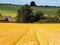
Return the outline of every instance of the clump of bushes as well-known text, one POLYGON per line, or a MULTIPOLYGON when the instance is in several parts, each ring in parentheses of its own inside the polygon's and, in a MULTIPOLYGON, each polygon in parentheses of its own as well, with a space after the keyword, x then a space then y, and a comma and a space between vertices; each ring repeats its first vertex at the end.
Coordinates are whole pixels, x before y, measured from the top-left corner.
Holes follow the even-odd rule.
POLYGON ((58 16, 53 16, 55 17, 49 16, 47 17, 45 18, 47 19, 41 20, 40 19, 39 23, 60 23, 60 18, 59 20, 60 17, 58 16))

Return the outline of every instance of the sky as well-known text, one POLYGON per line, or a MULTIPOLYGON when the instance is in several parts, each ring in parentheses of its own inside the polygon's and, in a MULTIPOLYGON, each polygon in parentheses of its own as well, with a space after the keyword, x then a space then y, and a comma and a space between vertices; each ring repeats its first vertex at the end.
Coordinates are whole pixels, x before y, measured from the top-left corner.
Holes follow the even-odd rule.
POLYGON ((60 6, 60 0, 0 0, 0 3, 6 3, 10 4, 8 3, 15 4, 23 5, 26 4, 30 4, 31 1, 35 1, 36 5, 43 5, 56 6, 60 6))

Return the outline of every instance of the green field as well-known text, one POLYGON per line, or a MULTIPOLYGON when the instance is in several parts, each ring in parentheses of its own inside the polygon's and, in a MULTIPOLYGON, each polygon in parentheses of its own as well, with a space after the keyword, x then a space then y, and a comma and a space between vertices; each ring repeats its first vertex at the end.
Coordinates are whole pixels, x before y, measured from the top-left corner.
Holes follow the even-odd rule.
MULTIPOLYGON (((14 17, 17 15, 17 10, 22 6, 16 5, 0 5, 0 14, 4 15, 8 15, 14 17)), ((56 15, 57 9, 60 9, 59 7, 32 7, 32 8, 34 11, 35 12, 41 11, 46 15, 56 15)))

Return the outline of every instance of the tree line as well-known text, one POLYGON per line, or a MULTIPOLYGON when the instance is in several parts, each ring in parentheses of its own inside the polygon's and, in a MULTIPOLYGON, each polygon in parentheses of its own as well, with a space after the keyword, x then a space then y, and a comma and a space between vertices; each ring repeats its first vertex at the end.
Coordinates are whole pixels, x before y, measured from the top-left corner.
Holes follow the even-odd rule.
POLYGON ((43 12, 41 11, 40 11, 36 13, 34 13, 34 10, 30 7, 32 6, 30 6, 27 4, 23 6, 19 9, 18 9, 16 18, 16 22, 25 23, 32 23, 36 22, 43 23, 60 23, 60 9, 57 10, 57 15, 56 16, 48 15, 50 16, 45 16, 43 12))

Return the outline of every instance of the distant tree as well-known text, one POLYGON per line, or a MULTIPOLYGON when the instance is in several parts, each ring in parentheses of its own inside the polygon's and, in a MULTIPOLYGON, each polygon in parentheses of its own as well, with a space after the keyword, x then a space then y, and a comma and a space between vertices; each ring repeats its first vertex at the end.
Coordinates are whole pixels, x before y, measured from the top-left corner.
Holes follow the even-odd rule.
POLYGON ((18 10, 17 15, 18 13, 17 18, 17 22, 27 23, 30 22, 30 21, 32 10, 29 5, 27 5, 27 4, 23 6, 18 10))
POLYGON ((31 22, 36 22, 40 20, 44 20, 45 18, 43 12, 40 11, 38 12, 31 18, 31 22))
POLYGON ((57 10, 57 15, 60 16, 60 9, 57 10))
POLYGON ((47 17, 46 16, 45 23, 59 23, 60 21, 58 16, 54 16, 50 15, 47 17))
POLYGON ((56 16, 53 17, 53 22, 58 23, 59 23, 59 18, 56 16))
POLYGON ((31 23, 35 22, 35 18, 36 17, 32 16, 30 21, 31 23))
POLYGON ((42 4, 40 7, 44 7, 42 4))
POLYGON ((46 19, 44 17, 44 13, 41 11, 40 11, 36 13, 36 16, 40 18, 38 19, 41 20, 46 19))
POLYGON ((39 15, 34 15, 36 16, 32 16, 31 21, 31 23, 39 21, 39 15))
POLYGON ((21 14, 20 10, 21 11, 19 8, 17 12, 16 21, 19 22, 20 20, 21 14))
POLYGON ((10 2, 8 5, 12 5, 10 2))
POLYGON ((36 6, 35 2, 33 0, 30 4, 30 6, 36 6))
POLYGON ((1 17, 3 15, 1 14, 0 14, 1 17))
POLYGON ((49 7, 51 6, 45 5, 45 7, 49 7))
POLYGON ((0 20, 2 20, 2 14, 0 14, 0 20))

